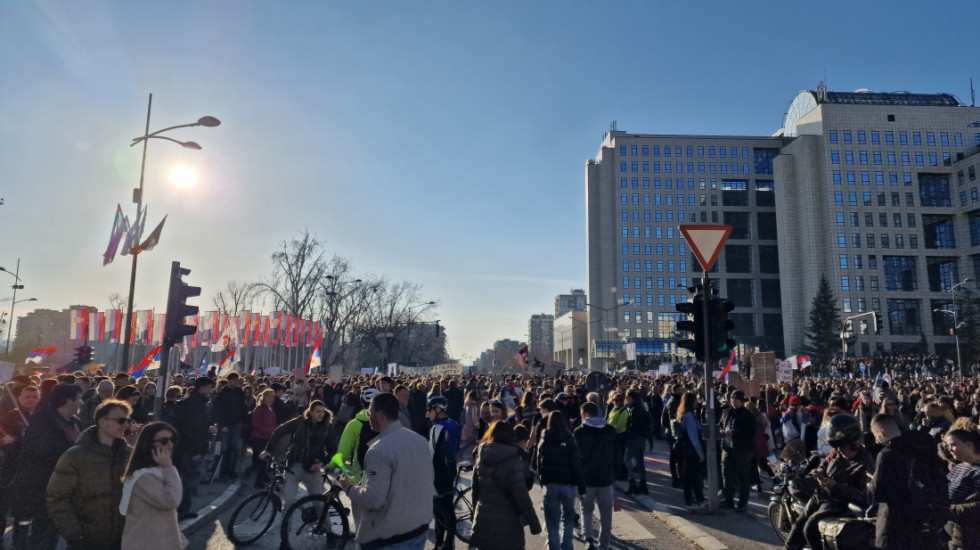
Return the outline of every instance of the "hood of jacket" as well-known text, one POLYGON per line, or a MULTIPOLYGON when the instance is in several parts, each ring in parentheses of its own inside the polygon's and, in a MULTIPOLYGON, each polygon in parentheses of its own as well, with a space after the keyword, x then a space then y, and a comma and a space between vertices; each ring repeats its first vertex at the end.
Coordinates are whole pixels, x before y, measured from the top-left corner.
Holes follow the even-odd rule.
POLYGON ((597 428, 601 429, 608 425, 606 421, 603 417, 599 416, 594 416, 583 420, 582 425, 583 427, 597 428))
POLYGON ((98 430, 97 426, 91 426, 83 431, 76 441, 75 444, 86 448, 99 454, 111 457, 113 454, 128 456, 129 450, 129 444, 123 439, 116 439, 113 443, 111 448, 101 443, 98 439, 98 430))
POLYGON ((355 419, 365 422, 369 422, 368 410, 366 409, 362 409, 355 414, 355 419))
POLYGON ((481 463, 492 466, 520 456, 520 449, 513 445, 492 442, 481 445, 478 457, 481 463))

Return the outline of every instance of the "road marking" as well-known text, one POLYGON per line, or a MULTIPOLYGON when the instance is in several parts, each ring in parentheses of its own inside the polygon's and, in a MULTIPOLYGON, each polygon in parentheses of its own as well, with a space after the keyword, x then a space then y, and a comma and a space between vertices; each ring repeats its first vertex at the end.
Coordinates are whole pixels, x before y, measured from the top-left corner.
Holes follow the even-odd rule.
POLYGON ((625 541, 637 541, 655 539, 656 537, 647 529, 635 519, 633 513, 625 511, 614 513, 612 532, 613 538, 625 541))

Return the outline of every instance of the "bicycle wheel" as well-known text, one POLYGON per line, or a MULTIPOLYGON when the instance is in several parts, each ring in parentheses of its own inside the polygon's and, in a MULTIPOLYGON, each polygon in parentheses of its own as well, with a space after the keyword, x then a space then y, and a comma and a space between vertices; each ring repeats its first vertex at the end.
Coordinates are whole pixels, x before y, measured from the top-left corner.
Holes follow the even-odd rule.
POLYGON ((231 516, 228 527, 228 538, 237 545, 247 545, 253 543, 263 536, 272 525, 281 506, 280 497, 271 491, 264 491, 250 496, 240 503, 231 516))
POLYGON ((470 487, 459 491, 454 501, 454 508, 456 523, 456 537, 465 544, 469 544, 472 535, 474 508, 469 496, 470 487))
POLYGON ((342 550, 350 536, 349 513, 334 497, 324 494, 309 495, 299 500, 288 509, 283 519, 281 528, 282 550, 324 549, 342 550))

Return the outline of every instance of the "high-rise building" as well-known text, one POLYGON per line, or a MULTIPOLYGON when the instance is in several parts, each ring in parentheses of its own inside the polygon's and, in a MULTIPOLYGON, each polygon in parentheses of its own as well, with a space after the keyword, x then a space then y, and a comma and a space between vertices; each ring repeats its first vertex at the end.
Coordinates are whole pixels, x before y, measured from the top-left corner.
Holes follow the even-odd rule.
POLYGON ((865 356, 879 349, 898 352, 918 349, 924 336, 932 351, 955 358, 952 316, 940 310, 955 311, 964 278, 980 279, 980 200, 977 179, 980 157, 980 110, 962 105, 950 94, 834 92, 821 85, 814 91, 799 92, 786 114, 782 134, 788 142, 774 161, 785 339, 788 350, 801 348, 810 305, 822 275, 828 279, 844 318, 857 317, 851 324, 856 339, 854 352, 865 356), (879 313, 884 324, 879 335, 874 334, 871 312, 879 313))
POLYGON ((555 319, 571 311, 586 311, 587 301, 587 297, 585 291, 581 289, 572 289, 570 294, 557 295, 555 299, 555 311, 554 315, 555 319))
POLYGON ((787 355, 801 350, 811 303, 822 275, 827 278, 845 318, 854 317, 851 324, 857 354, 914 350, 925 337, 931 350, 953 358, 952 311, 958 311, 959 290, 980 280, 980 195, 976 172, 980 169, 980 112, 948 94, 833 92, 823 86, 798 94, 786 112, 783 127, 772 136, 700 136, 632 134, 614 130, 605 135, 597 157, 586 165, 590 323, 589 332, 590 360, 599 368, 616 356, 625 341, 637 343, 637 353, 675 353, 675 303, 689 299, 688 288, 702 275, 677 226, 691 223, 728 224, 734 229, 710 274, 719 294, 735 302, 733 335, 737 342, 787 355), (882 321, 879 335, 873 329, 876 311, 882 321))
POLYGON ((587 368, 588 358, 588 344, 587 337, 588 313, 584 311, 569 311, 553 320, 554 336, 553 345, 555 361, 562 363, 570 370, 587 368))
POLYGON ((529 349, 529 360, 533 361, 535 359, 546 363, 553 360, 553 337, 554 331, 553 326, 554 320, 554 316, 547 314, 537 314, 531 316, 528 325, 529 349))
POLYGON ((733 230, 710 275, 719 294, 732 300, 738 307, 731 317, 735 324, 734 337, 742 344, 783 353, 780 282, 772 160, 785 142, 778 137, 647 135, 613 130, 605 135, 597 157, 586 164, 587 230, 589 277, 589 323, 590 369, 602 368, 616 357, 625 342, 635 343, 637 354, 677 354, 675 324, 681 318, 675 309, 677 303, 689 300, 687 288, 702 276, 700 265, 678 229, 678 224, 732 224, 733 230))

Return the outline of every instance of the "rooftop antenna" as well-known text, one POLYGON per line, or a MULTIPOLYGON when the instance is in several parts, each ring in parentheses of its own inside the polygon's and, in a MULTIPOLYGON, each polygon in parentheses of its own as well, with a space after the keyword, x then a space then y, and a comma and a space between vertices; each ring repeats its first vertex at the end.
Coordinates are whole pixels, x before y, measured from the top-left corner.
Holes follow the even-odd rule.
POLYGON ((615 120, 613 120, 610 125, 610 130, 614 132, 617 131, 617 121, 615 120))
POLYGON ((975 92, 973 84, 972 77, 970 78, 971 98, 971 107, 975 107, 975 92))

